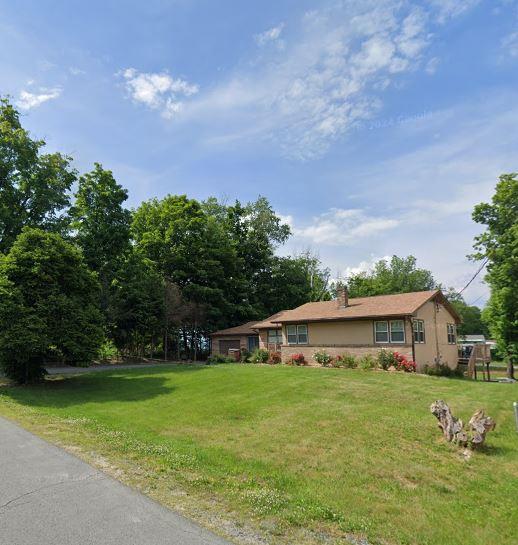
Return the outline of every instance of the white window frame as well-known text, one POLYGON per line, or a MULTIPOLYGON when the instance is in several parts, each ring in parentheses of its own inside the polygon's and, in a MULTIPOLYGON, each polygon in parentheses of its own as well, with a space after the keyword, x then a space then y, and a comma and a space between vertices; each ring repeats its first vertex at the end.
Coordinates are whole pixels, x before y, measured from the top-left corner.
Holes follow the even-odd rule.
POLYGON ((406 340, 405 322, 404 318, 400 320, 391 320, 390 323, 390 343, 393 344, 405 344, 406 340), (402 329, 397 331, 397 333, 401 333, 404 335, 403 336, 402 340, 394 341, 392 337, 393 333, 392 328, 392 324, 397 323, 395 322, 400 322, 402 325, 402 329))
POLYGON ((425 325, 424 320, 420 319, 413 319, 413 337, 414 343, 419 344, 426 344, 425 325), (420 335, 422 340, 418 340, 420 335), (417 338, 415 337, 417 333, 417 338))
POLYGON ((457 344, 457 340, 456 325, 448 322, 447 327, 447 340, 448 344, 453 345, 457 344))
POLYGON ((307 324, 294 324, 286 326, 286 340, 289 345, 307 345, 309 341, 308 332, 308 328, 307 324), (300 340, 301 336, 305 336, 305 341, 300 340), (292 340, 289 340, 291 336, 292 340))
POLYGON ((374 339, 376 344, 390 344, 390 329, 389 322, 386 320, 382 320, 380 321, 375 321, 374 324, 374 339), (387 329, 383 331, 379 331, 379 333, 383 333, 387 335, 387 340, 385 341, 378 341, 377 338, 377 324, 385 324, 387 329))
POLYGON ((405 344, 406 340, 406 336, 405 319, 397 320, 378 320, 374 322, 374 340, 376 344, 405 344), (392 324, 396 322, 401 322, 403 326, 401 331, 403 334, 403 340, 394 341, 392 337, 392 324), (379 341, 377 338, 377 333, 383 333, 387 335, 387 341, 379 341), (386 330, 378 332, 376 328, 376 324, 386 324, 386 330))

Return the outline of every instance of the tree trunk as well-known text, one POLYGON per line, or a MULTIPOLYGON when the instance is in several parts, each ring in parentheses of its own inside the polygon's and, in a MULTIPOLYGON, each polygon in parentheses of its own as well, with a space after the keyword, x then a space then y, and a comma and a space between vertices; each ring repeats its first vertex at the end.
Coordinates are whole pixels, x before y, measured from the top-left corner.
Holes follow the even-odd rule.
POLYGON ((514 368, 514 360, 513 356, 509 355, 508 358, 507 373, 507 377, 510 379, 515 379, 514 368))

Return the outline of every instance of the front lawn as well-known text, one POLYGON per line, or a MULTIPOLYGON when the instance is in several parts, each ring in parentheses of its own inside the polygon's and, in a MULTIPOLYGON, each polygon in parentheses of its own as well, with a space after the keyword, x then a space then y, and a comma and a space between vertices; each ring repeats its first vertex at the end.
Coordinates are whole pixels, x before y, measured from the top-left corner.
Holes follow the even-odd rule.
POLYGON ((178 366, 99 372, 50 381, 35 387, 0 387, 0 414, 73 451, 162 502, 180 510, 240 542, 277 543, 334 543, 336 539, 366 536, 370 544, 467 545, 515 545, 518 532, 518 440, 511 405, 518 397, 517 385, 465 381, 399 373, 235 364, 216 366, 178 366), (447 400, 455 414, 467 420, 476 409, 483 408, 497 421, 497 429, 488 435, 487 447, 465 462, 455 447, 444 443, 428 406, 436 399, 447 400))

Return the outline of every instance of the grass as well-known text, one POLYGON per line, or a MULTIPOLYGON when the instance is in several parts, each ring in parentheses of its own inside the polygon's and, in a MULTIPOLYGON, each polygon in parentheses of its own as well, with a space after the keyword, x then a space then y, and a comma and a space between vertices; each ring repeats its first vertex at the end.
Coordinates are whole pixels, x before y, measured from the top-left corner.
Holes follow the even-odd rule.
POLYGON ((366 371, 243 365, 181 366, 99 372, 50 381, 35 387, 0 387, 0 414, 73 451, 162 502, 180 510, 238 541, 260 542, 263 535, 272 543, 333 543, 364 536, 370 544, 469 545, 512 545, 518 534, 518 440, 511 405, 518 396, 517 386, 404 374, 366 371), (430 404, 437 398, 447 400, 456 415, 466 420, 477 408, 484 408, 497 421, 497 429, 488 436, 487 447, 465 462, 455 447, 444 442, 429 411, 430 404))

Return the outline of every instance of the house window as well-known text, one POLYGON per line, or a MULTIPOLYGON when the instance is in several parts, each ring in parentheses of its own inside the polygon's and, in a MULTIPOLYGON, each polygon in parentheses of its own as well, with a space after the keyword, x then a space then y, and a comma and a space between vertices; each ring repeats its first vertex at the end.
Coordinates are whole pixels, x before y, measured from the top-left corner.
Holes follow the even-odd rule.
POLYGON ((282 344, 282 330, 280 329, 269 329, 267 335, 267 341, 268 345, 273 345, 277 346, 282 344))
POLYGON ((455 324, 447 324, 447 334, 448 344, 456 344, 456 329, 455 324))
POLYGON ((304 325, 288 325, 286 328, 286 332, 287 336, 288 344, 308 344, 308 336, 307 325, 303 324, 304 325))
POLYGON ((248 339, 248 350, 249 352, 253 352, 259 345, 259 337, 257 336, 249 336, 248 339))
POLYGON ((375 324, 375 343, 389 343, 389 338, 388 321, 376 321, 375 324))
POLYGON ((390 343, 404 343, 405 341, 404 320, 394 320, 390 322, 390 343))
POLYGON ((375 321, 375 343, 404 343, 405 339, 404 320, 393 320, 391 321, 375 321))
POLYGON ((414 342, 417 343, 425 343, 424 322, 423 320, 414 320, 413 323, 414 342))

